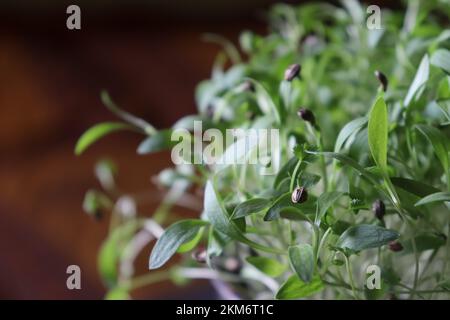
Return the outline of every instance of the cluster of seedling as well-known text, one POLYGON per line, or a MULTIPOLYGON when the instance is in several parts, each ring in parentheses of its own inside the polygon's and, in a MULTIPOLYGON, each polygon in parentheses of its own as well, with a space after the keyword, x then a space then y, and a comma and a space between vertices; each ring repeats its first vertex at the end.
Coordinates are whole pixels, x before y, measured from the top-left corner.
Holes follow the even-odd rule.
MULTIPOLYGON (((302 298, 365 299, 408 298, 413 299, 446 298, 450 297, 450 244, 449 235, 450 167, 449 163, 450 139, 450 33, 448 17, 442 17, 441 12, 449 12, 449 5, 440 1, 409 1, 405 12, 382 11, 384 29, 368 30, 364 24, 365 10, 357 1, 344 0, 341 6, 317 3, 294 7, 282 4, 274 6, 269 15, 270 27, 268 35, 262 37, 246 30, 240 37, 241 50, 248 57, 244 63, 239 51, 228 41, 218 36, 208 35, 208 39, 223 45, 224 49, 214 65, 211 78, 200 83, 196 93, 198 113, 181 119, 171 128, 160 130, 118 108, 106 94, 102 95, 105 105, 125 122, 102 123, 88 130, 79 140, 75 152, 80 153, 96 140, 110 132, 127 129, 140 132, 146 136, 138 150, 141 155, 169 149, 174 145, 169 134, 178 127, 193 131, 193 122, 200 120, 207 128, 277 128, 280 133, 280 144, 275 151, 281 160, 282 166, 275 176, 261 176, 257 165, 233 164, 218 167, 203 164, 181 165, 163 170, 156 178, 158 185, 167 187, 167 194, 158 209, 151 215, 135 216, 140 201, 131 195, 118 197, 115 191, 112 166, 102 161, 96 171, 104 190, 89 190, 84 203, 87 212, 112 211, 110 233, 99 253, 99 270, 109 289, 108 298, 126 298, 136 288, 167 280, 182 284, 191 278, 211 279, 223 297, 297 299, 302 298), (148 273, 136 276, 132 267, 135 257, 153 240, 148 273), (376 265, 381 269, 380 286, 371 289, 366 285, 367 267, 376 265), (180 206, 199 211, 198 219, 173 218, 180 206), (182 258, 174 267, 165 265, 175 254, 182 258), (226 68, 228 58, 232 66, 226 68)), ((243 158, 250 152, 237 141, 228 147, 238 149, 243 158)))

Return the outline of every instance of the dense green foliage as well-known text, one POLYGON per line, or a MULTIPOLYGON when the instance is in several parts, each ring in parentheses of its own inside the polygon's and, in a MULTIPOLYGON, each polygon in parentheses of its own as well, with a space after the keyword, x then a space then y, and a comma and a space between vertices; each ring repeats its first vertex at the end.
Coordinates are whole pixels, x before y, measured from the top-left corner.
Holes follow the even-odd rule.
POLYGON ((125 122, 105 123, 91 129, 81 138, 76 150, 79 154, 98 138, 109 132, 130 128, 146 136, 138 150, 141 155, 171 148, 170 134, 174 128, 192 129, 194 120, 203 120, 203 128, 279 128, 281 140, 278 151, 282 166, 277 175, 259 175, 258 165, 181 165, 164 170, 158 177, 158 183, 169 189, 161 205, 150 218, 121 213, 121 206, 128 212, 137 199, 118 197, 129 205, 118 206, 111 164, 101 162, 96 171, 105 190, 89 191, 86 206, 91 213, 112 210, 111 233, 102 248, 99 258, 100 271, 111 291, 108 297, 123 298, 134 288, 169 279, 180 283, 189 278, 219 278, 231 284, 240 296, 251 298, 354 298, 358 299, 409 298, 450 298, 450 167, 449 162, 450 140, 450 3, 446 1, 409 1, 407 9, 399 12, 382 10, 382 29, 370 30, 366 25, 366 10, 358 2, 348 0, 341 7, 318 3, 294 7, 282 4, 274 6, 269 15, 270 30, 264 37, 247 31, 240 35, 240 51, 222 37, 209 35, 207 39, 224 45, 214 65, 211 78, 200 83, 196 93, 198 113, 179 120, 173 127, 158 131, 153 126, 121 110, 103 93, 104 103, 125 122), (148 275, 135 277, 129 265, 141 248, 135 240, 147 233, 147 243, 158 237, 149 261, 150 270, 160 268, 177 252, 183 257, 175 268, 148 271, 148 275), (172 209, 185 205, 195 187, 204 189, 203 210, 196 219, 173 222, 172 209), (381 271, 381 289, 368 290, 366 286, 366 267, 377 264, 381 271), (301 70, 294 70, 292 64, 300 64, 301 70))

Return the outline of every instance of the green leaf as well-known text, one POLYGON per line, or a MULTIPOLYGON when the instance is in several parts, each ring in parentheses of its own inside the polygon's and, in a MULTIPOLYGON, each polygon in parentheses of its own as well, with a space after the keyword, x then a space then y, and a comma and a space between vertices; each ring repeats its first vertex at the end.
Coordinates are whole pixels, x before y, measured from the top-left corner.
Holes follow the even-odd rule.
POLYGON ((419 206, 431 203, 438 202, 450 202, 450 192, 437 192, 439 193, 434 193, 427 196, 423 198, 415 204, 415 206, 419 206))
POLYGON ((114 287, 117 283, 118 271, 118 265, 123 249, 141 225, 135 221, 131 221, 115 229, 102 244, 98 257, 98 269, 104 283, 110 288, 114 287))
POLYGON ((344 144, 351 135, 359 131, 367 122, 367 118, 366 117, 362 117, 353 120, 346 124, 341 130, 336 140, 334 151, 335 152, 339 152, 344 144))
MULTIPOLYGON (((440 109, 446 118, 449 123, 450 121, 450 91, 449 93, 449 99, 445 100, 437 101, 436 104, 440 109)), ((450 78, 449 76, 447 81, 449 81, 450 83, 450 78)))
POLYGON ((194 249, 198 244, 201 240, 203 235, 204 227, 200 227, 202 228, 199 228, 196 235, 189 241, 184 243, 177 249, 177 253, 185 253, 190 251, 194 249))
POLYGON ((434 193, 439 192, 439 189, 437 189, 431 186, 419 181, 405 178, 398 177, 394 177, 390 179, 394 185, 408 192, 418 196, 420 197, 424 197, 430 194, 434 193))
POLYGON ((236 219, 244 217, 252 214, 261 212, 262 211, 266 208, 267 208, 270 203, 270 200, 259 198, 253 198, 238 205, 234 210, 231 216, 230 215, 230 219, 236 219))
POLYGON ((169 227, 168 227, 156 243, 151 253, 149 261, 149 269, 157 269, 164 265, 173 255, 181 245, 193 239, 197 234, 200 228, 208 224, 206 221, 191 219, 176 222, 169 227))
POLYGON ((132 129, 129 125, 123 123, 115 122, 106 122, 95 125, 86 131, 78 140, 75 149, 75 154, 78 155, 82 154, 88 147, 101 138, 107 135, 107 134, 121 130, 132 129))
POLYGON ((218 231, 236 240, 244 242, 246 241, 246 239, 234 221, 230 220, 227 212, 223 205, 222 200, 217 193, 212 183, 209 179, 205 187, 204 202, 204 211, 209 220, 214 228, 218 231))
MULTIPOLYGON (((430 250, 438 249, 442 246, 445 245, 446 241, 445 236, 431 233, 424 233, 414 236, 416 246, 416 250, 419 252, 430 250)), ((404 249, 401 253, 408 254, 414 252, 414 248, 413 243, 411 238, 406 240, 402 242, 404 249)))
POLYGON ((257 102, 259 107, 263 113, 272 117, 276 120, 277 123, 281 123, 281 117, 280 112, 281 112, 277 106, 272 99, 270 95, 264 87, 264 86, 257 81, 253 79, 247 79, 252 82, 255 88, 255 93, 257 102))
POLYGON ((291 246, 288 249, 288 254, 291 267, 296 273, 300 279, 306 283, 310 283, 313 277, 315 264, 314 261, 314 255, 312 246, 308 244, 299 244, 301 245, 291 246))
POLYGON ((137 152, 139 154, 146 154, 170 149, 178 143, 177 141, 171 141, 172 129, 167 129, 163 130, 157 132, 151 136, 142 141, 138 147, 137 152))
POLYGON ((229 244, 232 242, 232 238, 231 238, 224 234, 217 231, 212 228, 210 228, 208 238, 208 247, 207 249, 208 263, 210 266, 210 259, 211 257, 220 256, 222 253, 227 244, 229 244))
POLYGON ((298 161, 297 157, 294 156, 287 162, 282 167, 277 174, 277 175, 274 181, 274 185, 273 185, 275 189, 279 187, 280 183, 286 178, 290 178, 290 176, 294 170, 295 167, 298 161))
POLYGON ((298 185, 306 188, 310 188, 314 186, 319 182, 321 178, 319 175, 313 174, 304 171, 302 172, 301 172, 298 178, 298 185))
POLYGON ((387 168, 387 155, 388 133, 388 120, 387 107, 382 97, 379 97, 376 101, 372 108, 369 116, 368 127, 368 139, 369 145, 371 152, 373 158, 378 167, 386 174, 387 168))
POLYGON ((112 160, 108 159, 102 159, 96 163, 95 168, 95 174, 103 189, 108 190, 112 190, 115 186, 115 176, 116 176, 118 172, 118 168, 117 166, 112 160))
POLYGON ((255 257, 247 257, 246 260, 249 263, 259 270, 268 275, 271 277, 277 277, 281 275, 286 269, 286 265, 282 264, 275 259, 259 256, 255 257))
POLYGON ((445 49, 439 49, 435 51, 431 57, 430 62, 433 65, 440 68, 446 72, 446 73, 450 74, 450 51, 445 49))
POLYGON ((340 237, 337 242, 336 246, 343 249, 349 249, 353 251, 360 251, 365 249, 372 248, 380 247, 398 238, 399 234, 395 231, 383 228, 375 225, 362 224, 360 225, 354 226, 346 230, 340 237))
POLYGON ((344 192, 332 191, 328 192, 326 192, 320 195, 320 196, 317 201, 317 222, 321 220, 327 211, 339 198, 345 194, 344 192))
POLYGON ((105 300, 130 300, 131 298, 127 290, 121 287, 117 287, 108 291, 106 295, 105 296, 105 300))
POLYGON ((205 187, 204 204, 204 211, 213 228, 231 238, 246 244, 254 248, 273 253, 285 253, 282 250, 270 247, 265 247, 246 238, 235 222, 235 220, 230 220, 227 212, 223 205, 223 201, 216 191, 212 181, 208 180, 205 187))
POLYGON ((423 89, 424 84, 428 81, 429 75, 429 59, 427 53, 422 59, 414 79, 409 89, 404 101, 404 106, 408 107, 414 97, 417 99, 419 98, 423 89))
POLYGON ((352 224, 348 222, 341 220, 337 220, 339 221, 334 222, 331 226, 333 233, 337 235, 341 235, 343 233, 349 228, 353 225, 352 224))
POLYGON ((280 288, 276 294, 276 299, 295 299, 304 298, 310 296, 319 292, 324 288, 323 284, 319 276, 315 276, 310 283, 306 283, 299 279, 297 275, 295 274, 286 279, 288 280, 282 284, 280 288))
POLYGON ((308 150, 307 152, 311 154, 320 155, 324 155, 322 156, 333 158, 340 161, 342 163, 346 165, 348 165, 357 171, 365 178, 371 183, 374 185, 378 185, 377 177, 373 174, 368 171, 357 162, 351 158, 341 153, 329 152, 324 152, 312 151, 308 150))
POLYGON ((427 125, 416 125, 417 130, 423 134, 433 146, 435 153, 437 157, 441 163, 443 167, 444 171, 448 171, 450 166, 449 162, 448 153, 448 139, 442 132, 435 128, 427 125))

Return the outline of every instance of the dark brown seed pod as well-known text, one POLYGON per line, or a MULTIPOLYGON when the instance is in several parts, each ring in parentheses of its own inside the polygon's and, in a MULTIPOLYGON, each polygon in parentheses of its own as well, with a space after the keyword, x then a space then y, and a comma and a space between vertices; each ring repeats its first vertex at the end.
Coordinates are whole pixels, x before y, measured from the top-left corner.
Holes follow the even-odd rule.
POLYGON ((307 191, 305 187, 297 187, 297 189, 296 187, 292 193, 291 198, 291 199, 293 203, 302 203, 306 201, 308 197, 307 191))
POLYGON ((381 85, 383 91, 386 92, 388 86, 388 82, 387 78, 381 71, 377 70, 375 71, 375 75, 379 81, 381 85))
POLYGON ((403 247, 400 242, 396 241, 393 241, 389 243, 389 249, 394 252, 398 252, 403 250, 403 247))
POLYGON ((299 117, 305 121, 310 123, 313 126, 315 126, 315 118, 313 113, 308 109, 304 108, 300 108, 297 113, 299 117))
POLYGON ((206 249, 202 246, 199 246, 192 254, 192 258, 199 263, 206 263, 207 253, 206 249))
POLYGON ((284 79, 287 81, 292 81, 295 77, 299 76, 301 70, 301 66, 298 64, 291 64, 286 70, 284 74, 284 79))
POLYGON ((382 220, 385 214, 385 207, 384 202, 379 199, 378 199, 374 201, 372 206, 372 210, 375 216, 380 220, 382 220))

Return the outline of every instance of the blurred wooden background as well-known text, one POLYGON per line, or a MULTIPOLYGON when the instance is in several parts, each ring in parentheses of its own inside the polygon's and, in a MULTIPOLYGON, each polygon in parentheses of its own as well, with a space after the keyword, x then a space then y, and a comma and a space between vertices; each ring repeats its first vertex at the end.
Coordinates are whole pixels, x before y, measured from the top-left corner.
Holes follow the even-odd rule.
MULTIPOLYGON (((82 213, 81 206, 84 192, 96 184, 93 175, 93 164, 102 157, 108 156, 117 161, 121 172, 119 180, 122 187, 129 192, 144 190, 154 193, 149 177, 169 164, 168 154, 144 157, 136 156, 135 150, 140 137, 127 133, 107 137, 81 157, 74 157, 73 150, 76 140, 83 131, 98 121, 114 119, 100 103, 99 91, 105 88, 122 107, 146 119, 160 128, 168 126, 181 116, 195 112, 194 89, 199 81, 208 77, 218 47, 201 41, 202 32, 211 32, 223 35, 236 42, 239 31, 249 28, 258 32, 266 31, 261 15, 272 1, 207 1, 201 0, 172 2, 156 1, 153 6, 144 1, 121 2, 113 4, 109 1, 81 1, 82 15, 82 31, 70 31, 66 29, 66 6, 78 1, 42 1, 4 0, 0 5, 0 273, 0 298, 17 299, 39 299, 102 298, 105 293, 96 269, 97 251, 106 234, 107 221, 97 223, 82 213), (76 264, 82 268, 82 291, 70 291, 66 289, 66 266, 76 264)), ((196 298, 212 297, 206 283, 196 282, 186 288, 176 289, 169 284, 159 285, 137 295, 142 298, 196 298)), ((146 251, 140 261, 145 266, 148 255, 146 251)))

